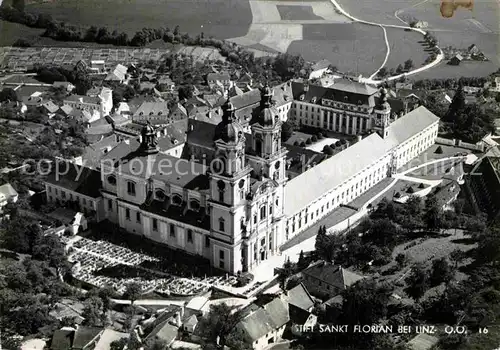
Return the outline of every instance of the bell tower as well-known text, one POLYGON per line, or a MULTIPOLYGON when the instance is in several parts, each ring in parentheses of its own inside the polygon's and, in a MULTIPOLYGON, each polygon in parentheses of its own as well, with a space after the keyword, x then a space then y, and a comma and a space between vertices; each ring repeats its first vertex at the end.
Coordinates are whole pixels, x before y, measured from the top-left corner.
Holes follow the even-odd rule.
POLYGON ((250 177, 251 169, 246 162, 245 148, 246 140, 241 124, 235 119, 235 109, 229 98, 222 107, 223 113, 222 121, 216 126, 214 135, 215 157, 210 166, 208 173, 210 184, 210 198, 211 236, 218 240, 212 240, 213 266, 235 273, 242 270, 241 247, 241 239, 244 233, 244 227, 247 220, 246 209, 246 196, 250 189, 250 177))
POLYGON ((379 100, 377 104, 374 109, 374 129, 383 139, 389 136, 389 132, 391 109, 387 99, 387 92, 386 88, 380 88, 380 95, 379 100))

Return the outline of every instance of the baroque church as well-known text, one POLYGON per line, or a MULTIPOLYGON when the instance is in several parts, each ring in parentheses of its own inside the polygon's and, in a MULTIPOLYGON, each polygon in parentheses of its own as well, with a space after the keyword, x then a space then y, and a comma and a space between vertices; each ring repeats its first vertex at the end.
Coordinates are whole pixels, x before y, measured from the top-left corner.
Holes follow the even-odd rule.
MULTIPOLYGON (((92 198, 78 190, 79 186, 69 181, 58 181, 49 177, 46 183, 48 201, 61 201, 61 196, 91 200, 100 220, 107 219, 129 232, 141 235, 148 239, 207 258, 213 266, 232 273, 250 271, 260 263, 278 252, 281 245, 342 205, 346 204, 366 191, 433 144, 437 136, 438 118, 422 106, 396 119, 392 118, 386 90, 368 91, 370 104, 363 115, 352 114, 368 120, 357 123, 371 130, 369 134, 352 145, 293 176, 289 176, 290 154, 300 152, 301 147, 285 144, 281 139, 282 109, 273 102, 273 90, 267 85, 260 90, 260 103, 251 109, 249 123, 239 118, 231 99, 222 106, 222 120, 216 125, 190 119, 184 153, 180 158, 157 151, 157 130, 148 123, 144 126, 139 140, 132 139, 122 142, 101 159, 100 175, 99 192, 92 198)), ((286 113, 297 116, 308 100, 296 98, 287 101, 286 113)), ((323 102, 320 96, 309 104, 321 105, 321 119, 328 112, 335 116, 336 107, 323 102)), ((350 87, 346 94, 364 94, 350 87)), ((348 103, 347 98, 341 98, 342 103, 348 103)))

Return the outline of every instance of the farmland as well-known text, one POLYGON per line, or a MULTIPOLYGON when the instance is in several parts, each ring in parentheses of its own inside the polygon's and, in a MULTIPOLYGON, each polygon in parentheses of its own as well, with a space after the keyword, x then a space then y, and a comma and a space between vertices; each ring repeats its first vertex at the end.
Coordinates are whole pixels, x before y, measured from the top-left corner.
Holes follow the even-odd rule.
POLYGON ((97 25, 128 32, 129 35, 145 27, 155 28, 168 26, 173 29, 176 25, 180 25, 181 31, 196 35, 203 31, 205 35, 225 39, 231 37, 245 35, 251 22, 252 16, 248 2, 243 0, 97 0, 59 0, 54 2, 28 5, 28 11, 50 14, 55 19, 84 26, 97 25))

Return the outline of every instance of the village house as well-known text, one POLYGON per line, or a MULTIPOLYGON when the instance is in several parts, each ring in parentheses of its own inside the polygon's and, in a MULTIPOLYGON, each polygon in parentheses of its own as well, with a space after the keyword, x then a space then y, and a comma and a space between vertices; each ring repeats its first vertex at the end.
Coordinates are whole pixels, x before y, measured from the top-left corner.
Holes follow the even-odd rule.
POLYGON ((449 62, 450 65, 454 65, 456 66, 460 64, 463 60, 463 56, 457 53, 457 54, 452 57, 449 62))
POLYGON ((117 64, 108 74, 104 80, 105 81, 109 81, 121 83, 125 83, 127 79, 127 67, 124 66, 120 64, 117 64))
POLYGON ((0 186, 0 215, 3 211, 3 208, 9 203, 13 203, 17 202, 18 198, 18 192, 14 189, 10 183, 7 183, 0 186))
POLYGON ((341 293, 346 289, 354 284, 364 278, 364 277, 339 266, 328 262, 320 261, 304 270, 302 274, 304 278, 304 284, 308 291, 310 291, 313 295, 333 297, 341 293))
POLYGON ((314 79, 322 77, 325 73, 327 73, 331 64, 332 63, 325 59, 322 60, 317 62, 313 65, 311 66, 312 70, 309 76, 309 80, 314 79))
POLYGON ((64 81, 57 81, 53 83, 52 86, 57 89, 57 88, 61 88, 65 90, 67 92, 72 92, 76 87, 72 84, 70 82, 64 81))
POLYGON ((284 331, 290 319, 288 304, 282 297, 278 297, 268 303, 260 307, 254 304, 250 305, 244 312, 248 313, 238 323, 233 331, 239 333, 247 343, 251 344, 253 349, 258 350, 264 349, 269 345, 277 342, 281 340, 284 331))

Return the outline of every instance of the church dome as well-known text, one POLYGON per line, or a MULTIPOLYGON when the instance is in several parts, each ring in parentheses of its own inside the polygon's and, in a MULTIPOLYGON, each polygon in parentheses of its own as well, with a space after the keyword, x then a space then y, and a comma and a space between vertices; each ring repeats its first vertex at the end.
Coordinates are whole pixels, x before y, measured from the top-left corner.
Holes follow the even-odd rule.
POLYGON ((275 124, 276 116, 277 115, 273 114, 273 109, 268 107, 261 110, 259 117, 259 123, 263 126, 271 126, 275 124))
POLYGON ((215 131, 214 140, 216 141, 220 139, 226 143, 231 143, 238 142, 243 134, 243 130, 242 126, 238 123, 234 121, 226 122, 223 121, 216 126, 215 131))
POLYGON ((390 110, 391 108, 389 103, 388 102, 388 92, 386 88, 384 87, 380 89, 380 94, 378 106, 377 106, 379 110, 390 110))
POLYGON ((155 131, 152 125, 148 122, 142 129, 142 134, 145 135, 149 134, 153 134, 155 131))
POLYGON ((216 126, 215 130, 214 139, 215 141, 220 139, 226 143, 238 142, 240 138, 243 134, 243 128, 240 123, 235 120, 235 108, 229 99, 228 99, 222 107, 223 112, 222 121, 216 126))
POLYGON ((267 83, 261 90, 261 102, 260 111, 257 122, 262 126, 273 126, 276 121, 278 113, 272 106, 272 99, 273 93, 271 89, 267 83))

